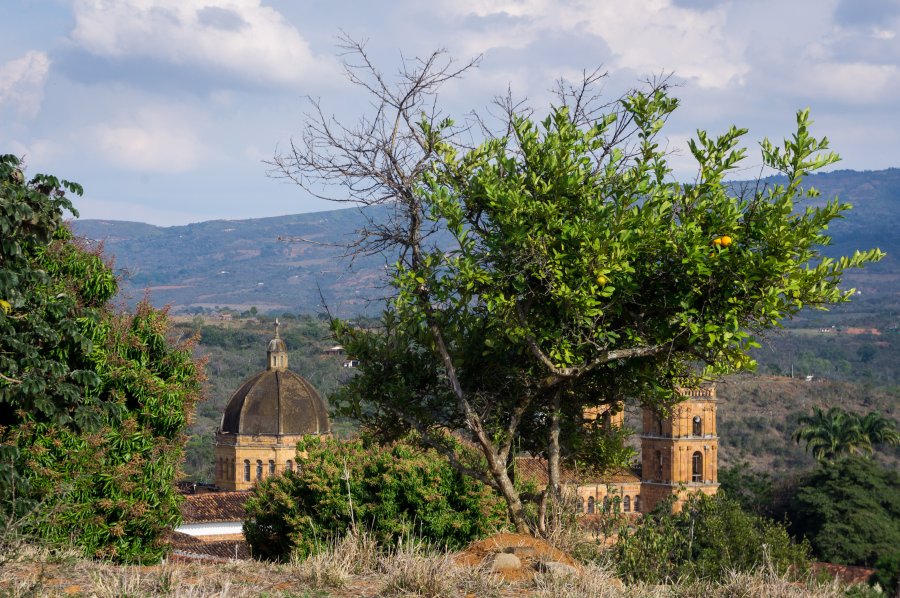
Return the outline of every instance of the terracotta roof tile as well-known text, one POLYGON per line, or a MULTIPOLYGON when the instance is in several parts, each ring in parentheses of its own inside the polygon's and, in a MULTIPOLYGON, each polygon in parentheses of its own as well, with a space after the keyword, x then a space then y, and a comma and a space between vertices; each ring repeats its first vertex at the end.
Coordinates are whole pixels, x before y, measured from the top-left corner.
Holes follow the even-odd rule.
POLYGON ((184 523, 205 523, 243 521, 246 517, 244 504, 249 496, 249 492, 214 492, 210 493, 186 495, 180 509, 184 523))
MULTIPOLYGON (((602 476, 592 472, 582 472, 563 466, 561 470, 561 483, 582 485, 593 484, 622 483, 636 483, 641 481, 633 472, 624 469, 608 472, 602 476)), ((549 479, 548 474, 547 463, 545 458, 520 456, 516 458, 516 472, 520 479, 531 481, 539 485, 546 485, 549 479)))

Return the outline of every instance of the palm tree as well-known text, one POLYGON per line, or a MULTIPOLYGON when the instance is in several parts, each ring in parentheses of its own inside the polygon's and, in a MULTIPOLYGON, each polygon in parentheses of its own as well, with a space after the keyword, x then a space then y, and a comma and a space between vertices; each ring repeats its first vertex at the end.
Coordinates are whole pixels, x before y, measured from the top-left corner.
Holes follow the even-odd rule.
POLYGON ((799 420, 799 426, 791 437, 798 443, 805 440, 807 452, 811 452, 815 458, 821 462, 829 462, 844 454, 865 453, 869 454, 873 451, 870 437, 863 432, 860 418, 837 407, 833 407, 826 412, 818 407, 814 407, 812 415, 802 416, 799 420))
POLYGON ((860 426, 862 431, 868 438, 872 445, 897 446, 900 442, 900 432, 897 428, 896 422, 883 416, 880 412, 875 411, 869 413, 860 420, 860 426))

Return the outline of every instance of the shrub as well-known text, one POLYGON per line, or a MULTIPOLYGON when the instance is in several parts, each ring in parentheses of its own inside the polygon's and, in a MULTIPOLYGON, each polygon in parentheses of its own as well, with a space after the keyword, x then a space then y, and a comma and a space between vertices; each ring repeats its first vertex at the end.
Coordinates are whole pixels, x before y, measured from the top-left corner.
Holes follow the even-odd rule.
POLYGON ((801 480, 794 500, 789 504, 787 513, 791 523, 791 530, 795 535, 808 539, 817 557, 828 562, 864 566, 873 566, 880 556, 894 552, 900 544, 900 472, 883 467, 875 461, 864 457, 847 457, 831 463, 824 463, 801 480))
POLYGON ((621 531, 614 549, 619 574, 629 582, 663 583, 688 578, 721 581, 731 572, 751 572, 765 565, 782 574, 790 570, 804 570, 807 566, 808 546, 793 543, 784 527, 768 519, 743 512, 738 502, 723 495, 709 497, 701 493, 689 497, 680 513, 671 513, 671 502, 664 502, 652 513, 639 520, 632 528, 621 531))
POLYGON ((117 291, 116 277, 98 253, 81 246, 62 222, 62 209, 74 210, 65 192, 81 194, 78 185, 39 174, 27 182, 15 156, 0 156, 0 329, 0 512, 9 521, 28 516, 29 532, 53 543, 74 544, 86 554, 130 562, 157 561, 164 552, 160 537, 166 528, 177 524, 180 516, 174 482, 183 443, 183 431, 201 386, 201 376, 187 345, 173 346, 167 339, 167 315, 143 303, 133 315, 115 312, 109 303, 117 291))
POLYGON ((253 490, 246 504, 248 520, 244 524, 245 535, 254 555, 265 559, 284 560, 292 556, 304 557, 314 553, 333 539, 356 527, 372 534, 380 544, 395 542, 398 538, 416 537, 454 549, 488 533, 504 522, 505 510, 502 501, 485 486, 459 474, 441 456, 405 441, 383 446, 360 439, 345 441, 309 437, 298 445, 298 451, 306 455, 297 471, 263 480, 253 490))

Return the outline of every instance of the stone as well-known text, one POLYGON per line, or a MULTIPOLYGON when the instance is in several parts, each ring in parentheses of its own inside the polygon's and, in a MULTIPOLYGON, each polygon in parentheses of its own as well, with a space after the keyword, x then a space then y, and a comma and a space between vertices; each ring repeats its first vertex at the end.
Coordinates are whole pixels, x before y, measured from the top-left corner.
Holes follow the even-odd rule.
POLYGON ((494 553, 490 559, 491 566, 490 567, 491 571, 495 572, 508 571, 513 571, 521 569, 522 565, 521 560, 513 554, 502 552, 504 553, 494 553))
POLYGON ((535 564, 538 570, 545 573, 551 573, 562 576, 573 576, 577 574, 577 569, 570 565, 561 562, 553 561, 542 561, 535 564))

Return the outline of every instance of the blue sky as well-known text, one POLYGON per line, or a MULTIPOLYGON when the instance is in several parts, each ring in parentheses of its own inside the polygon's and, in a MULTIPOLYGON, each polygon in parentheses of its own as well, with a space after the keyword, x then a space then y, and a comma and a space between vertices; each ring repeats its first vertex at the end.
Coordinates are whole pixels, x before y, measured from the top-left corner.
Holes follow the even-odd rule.
POLYGON ((263 163, 301 131, 306 95, 317 97, 336 115, 351 116, 367 109, 367 98, 342 78, 336 41, 340 31, 368 42, 368 48, 385 71, 394 71, 402 56, 424 55, 440 46, 459 59, 483 54, 479 69, 444 90, 441 101, 448 113, 462 116, 509 88, 543 114, 548 109, 553 81, 601 66, 610 73, 604 87, 612 99, 650 75, 673 72, 682 106, 664 131, 677 178, 691 179, 692 164, 683 147, 698 127, 719 134, 732 124, 748 127, 750 154, 740 177, 759 174, 758 140, 790 134, 797 108, 811 107, 815 133, 827 135, 844 159, 837 168, 872 169, 900 166, 900 0, 631 0, 627 1, 455 0, 358 2, 298 0, 4 0, 0 26, 0 152, 24 156, 30 172, 48 172, 83 183, 86 193, 77 203, 82 217, 137 220, 166 226, 219 218, 235 219, 313 211, 337 207, 308 197, 299 188, 268 178, 263 163))

